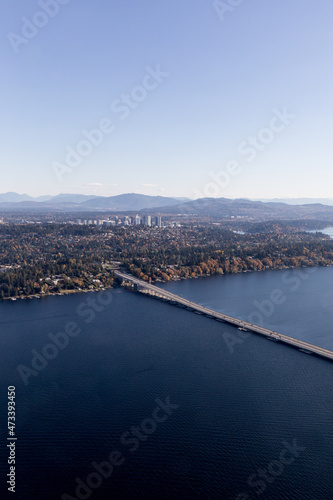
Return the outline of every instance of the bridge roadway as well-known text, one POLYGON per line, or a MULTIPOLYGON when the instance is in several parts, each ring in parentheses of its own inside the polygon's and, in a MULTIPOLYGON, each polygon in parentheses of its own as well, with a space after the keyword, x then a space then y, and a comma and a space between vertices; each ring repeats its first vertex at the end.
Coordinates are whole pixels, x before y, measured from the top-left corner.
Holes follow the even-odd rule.
POLYGON ((210 309, 188 300, 182 297, 172 293, 125 273, 115 270, 114 274, 124 281, 128 281, 133 284, 138 286, 139 290, 152 296, 158 297, 181 305, 194 311, 240 328, 244 328, 247 331, 263 335, 267 338, 274 341, 279 341, 305 351, 308 354, 314 354, 328 359, 333 360, 333 352, 327 349, 319 347, 303 341, 295 339, 291 337, 245 321, 233 317, 210 309))

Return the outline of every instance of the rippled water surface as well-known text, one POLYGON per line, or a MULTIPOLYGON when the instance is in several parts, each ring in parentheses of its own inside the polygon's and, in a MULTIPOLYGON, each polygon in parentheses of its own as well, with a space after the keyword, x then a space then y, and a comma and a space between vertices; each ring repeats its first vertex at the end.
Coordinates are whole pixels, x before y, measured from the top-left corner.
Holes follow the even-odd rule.
MULTIPOLYGON (((238 339, 230 350, 230 339, 237 337, 237 329, 139 294, 117 289, 112 291, 111 301, 97 293, 0 303, 2 408, 2 429, 6 427, 6 386, 16 385, 17 427, 17 498, 24 500, 44 500, 80 498, 105 499, 201 499, 333 500, 333 421, 332 402, 333 380, 332 363, 253 335, 238 339), (63 349, 45 351, 54 356, 45 367, 26 377, 26 386, 17 370, 18 364, 30 368, 34 354, 42 352, 51 341, 49 335, 61 332, 74 321, 80 330, 63 349), (90 476, 91 488, 83 487, 75 493, 77 478, 85 484, 89 475, 96 471, 92 465, 107 461, 115 449, 124 461, 106 478, 90 476), (153 411, 169 402, 172 406, 169 413, 153 411), (89 298, 95 301, 96 312, 86 303, 89 298), (160 417, 158 423, 152 420, 154 414, 160 417), (282 452, 292 445, 294 452, 282 452), (139 430, 141 438, 131 435, 139 430)), ((170 290, 215 309, 246 318, 258 309, 253 303, 268 300, 272 290, 281 289, 286 298, 269 316, 262 314, 265 325, 317 344, 332 347, 332 268, 321 268, 310 274, 285 276, 286 271, 229 276, 175 282, 164 285, 170 290)), ((7 454, 4 443, 1 450, 2 499, 6 497, 7 454)))

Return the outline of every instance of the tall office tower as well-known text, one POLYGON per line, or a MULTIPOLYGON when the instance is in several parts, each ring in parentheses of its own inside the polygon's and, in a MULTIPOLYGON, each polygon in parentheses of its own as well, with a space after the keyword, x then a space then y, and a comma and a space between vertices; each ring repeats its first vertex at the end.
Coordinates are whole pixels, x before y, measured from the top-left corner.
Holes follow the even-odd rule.
POLYGON ((140 225, 141 221, 141 219, 139 215, 136 215, 134 221, 134 225, 136 226, 140 225))
POLYGON ((149 215, 143 217, 143 222, 144 226, 151 227, 151 216, 149 215))

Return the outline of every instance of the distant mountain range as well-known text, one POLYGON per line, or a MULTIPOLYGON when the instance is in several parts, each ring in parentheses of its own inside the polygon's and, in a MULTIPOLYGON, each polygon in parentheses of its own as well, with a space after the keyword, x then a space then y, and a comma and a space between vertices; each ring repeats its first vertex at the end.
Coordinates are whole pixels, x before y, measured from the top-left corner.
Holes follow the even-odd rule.
POLYGON ((319 221, 327 221, 333 225, 333 206, 324 205, 319 203, 306 204, 302 205, 291 205, 286 203, 253 201, 246 199, 207 198, 200 199, 183 203, 169 207, 160 207, 158 211, 162 214, 199 215, 217 219, 240 218, 256 221, 279 220, 290 220, 309 219, 319 221))
POLYGON ((157 211, 161 214, 168 215, 200 215, 217 219, 240 218, 245 217, 249 220, 257 221, 282 219, 286 220, 297 219, 308 219, 320 221, 327 221, 333 225, 333 202, 329 204, 318 203, 317 200, 295 199, 295 204, 290 204, 291 200, 286 203, 282 200, 266 201, 254 201, 247 199, 207 198, 192 200, 185 198, 176 198, 157 196, 151 196, 133 193, 107 197, 72 194, 60 194, 56 196, 43 196, 35 198, 25 194, 8 193, 0 195, 0 211, 15 211, 84 212, 98 211, 123 212, 146 212, 157 211), (312 203, 300 203, 305 200, 312 203))
POLYGON ((278 203, 284 203, 292 205, 299 205, 312 204, 319 203, 325 205, 333 206, 333 197, 332 199, 326 198, 280 198, 268 199, 260 198, 258 199, 253 199, 253 201, 271 202, 278 203))
POLYGON ((88 200, 82 203, 85 208, 102 209, 106 209, 114 211, 139 211, 143 209, 150 209, 165 206, 171 206, 179 204, 180 199, 158 196, 150 196, 138 194, 123 194, 118 196, 108 197, 100 197, 88 200))
POLYGON ((9 203, 32 202, 36 202, 41 203, 45 202, 54 203, 81 203, 97 197, 95 196, 84 195, 76 194, 61 194, 54 196, 47 195, 34 198, 26 194, 20 194, 13 192, 9 192, 4 194, 0 194, 0 203, 9 203))
POLYGON ((87 210, 134 211, 139 211, 143 209, 151 209, 163 206, 171 206, 190 200, 187 198, 176 198, 157 196, 149 196, 135 193, 106 197, 90 195, 72 194, 60 194, 56 196, 42 196, 34 198, 26 194, 21 194, 9 192, 4 194, 0 194, 0 210, 58 210, 87 210))

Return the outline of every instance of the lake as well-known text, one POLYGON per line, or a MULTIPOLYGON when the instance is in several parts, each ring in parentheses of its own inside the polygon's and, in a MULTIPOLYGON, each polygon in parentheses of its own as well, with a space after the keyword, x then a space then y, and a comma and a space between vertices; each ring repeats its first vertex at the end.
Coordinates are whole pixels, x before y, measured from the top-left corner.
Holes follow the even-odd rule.
POLYGON ((328 349, 333 350, 333 267, 318 267, 316 268, 300 268, 259 272, 251 272, 186 280, 182 280, 159 285, 167 290, 207 307, 273 330, 289 335, 293 337, 328 349), (272 301, 272 291, 280 290, 281 304, 277 305, 272 301))
MULTIPOLYGON (((6 425, 6 386, 16 386, 17 496, 20 500, 87 499, 216 499, 319 500, 333 500, 333 462, 332 363, 255 335, 240 338, 230 349, 230 339, 238 334, 235 328, 148 297, 118 288, 113 291, 0 303, 1 353, 0 375, 2 384, 1 402, 3 429, 6 425)), ((331 328, 333 296, 331 290, 333 268, 319 268, 248 273, 167 283, 163 287, 210 307, 246 319, 255 312, 264 325, 319 345, 333 348, 331 328), (270 304, 270 293, 279 288, 286 300, 273 310, 270 304)), ((6 498, 7 451, 4 439, 1 454, 2 498, 6 498)))
POLYGON ((333 227, 327 227, 327 228, 320 230, 314 230, 308 231, 306 232, 313 233, 320 232, 329 236, 332 238, 333 238, 333 227))
POLYGON ((332 239, 333 237, 333 227, 328 227, 326 228, 322 231, 323 233, 329 235, 332 239))

